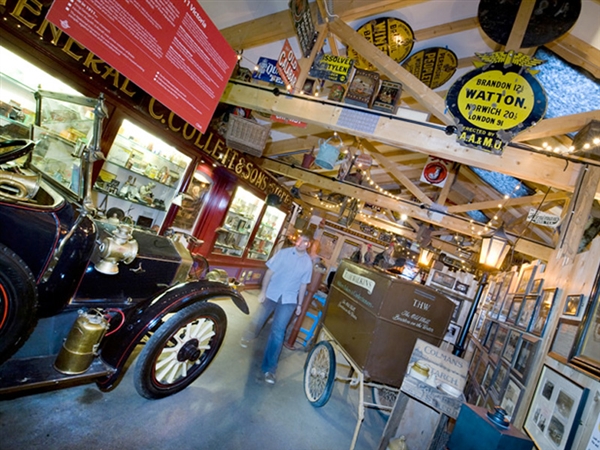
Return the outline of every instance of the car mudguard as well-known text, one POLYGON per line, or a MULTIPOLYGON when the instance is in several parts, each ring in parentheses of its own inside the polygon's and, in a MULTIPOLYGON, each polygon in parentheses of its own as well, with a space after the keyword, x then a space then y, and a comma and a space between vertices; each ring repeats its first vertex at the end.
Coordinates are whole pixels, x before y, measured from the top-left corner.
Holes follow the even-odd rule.
POLYGON ((235 305, 245 314, 249 314, 249 309, 245 300, 239 292, 222 283, 203 280, 175 285, 167 289, 156 297, 143 304, 138 305, 135 309, 127 314, 125 322, 117 331, 104 339, 101 345, 101 359, 116 370, 111 375, 97 380, 97 384, 101 390, 110 390, 118 380, 124 365, 136 346, 148 332, 157 327, 164 316, 196 302, 209 300, 213 298, 226 297, 231 298, 235 305))

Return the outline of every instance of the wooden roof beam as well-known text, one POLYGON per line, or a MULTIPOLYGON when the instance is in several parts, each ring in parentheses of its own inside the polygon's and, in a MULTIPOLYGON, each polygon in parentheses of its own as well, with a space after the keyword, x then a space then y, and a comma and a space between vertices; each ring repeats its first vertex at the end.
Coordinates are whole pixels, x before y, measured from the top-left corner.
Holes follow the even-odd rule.
POLYGON ((448 207, 448 212, 455 214, 476 210, 497 209, 499 204, 501 204, 505 207, 512 207, 530 205, 541 203, 542 201, 546 202, 564 200, 568 200, 571 196, 565 192, 559 192, 557 193, 551 193, 546 196, 543 194, 538 194, 530 196, 516 198, 492 200, 461 205, 457 205, 448 207))
POLYGON ((593 120, 600 120, 600 110, 594 110, 594 111, 579 113, 567 116, 545 119, 541 120, 538 124, 518 134, 512 141, 521 142, 536 139, 550 137, 578 131, 593 120))

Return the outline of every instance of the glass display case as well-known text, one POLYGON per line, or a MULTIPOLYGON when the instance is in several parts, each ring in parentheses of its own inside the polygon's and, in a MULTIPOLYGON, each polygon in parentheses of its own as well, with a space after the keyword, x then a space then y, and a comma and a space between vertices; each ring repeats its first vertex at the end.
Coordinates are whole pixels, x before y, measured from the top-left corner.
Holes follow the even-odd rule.
POLYGON ((280 230, 285 220, 286 214, 273 206, 268 206, 265 212, 249 251, 248 257, 251 259, 266 261, 270 255, 280 230))
POLYGON ((218 254, 225 254, 231 256, 241 257, 248 245, 249 238, 256 224, 264 204, 264 201, 241 187, 238 187, 222 226, 216 230, 218 235, 214 247, 213 253, 218 254))
POLYGON ((98 198, 96 203, 109 217, 114 214, 124 216, 125 220, 147 228, 160 227, 165 217, 166 211, 178 192, 186 170, 192 159, 127 120, 124 120, 94 185, 94 189, 98 198))
POLYGON ((211 178, 198 167, 194 173, 193 177, 187 188, 185 193, 179 194, 173 201, 179 208, 173 221, 171 227, 178 231, 182 231, 193 234, 201 212, 205 204, 205 200, 213 184, 211 178))

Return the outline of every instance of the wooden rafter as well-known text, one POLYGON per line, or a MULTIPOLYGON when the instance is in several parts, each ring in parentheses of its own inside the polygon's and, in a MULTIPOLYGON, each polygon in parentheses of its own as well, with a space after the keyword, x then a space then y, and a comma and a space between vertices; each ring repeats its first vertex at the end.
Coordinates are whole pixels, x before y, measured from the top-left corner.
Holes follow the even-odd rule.
POLYGON ((512 141, 520 142, 564 134, 578 131, 593 120, 600 120, 600 110, 595 110, 589 112, 579 113, 568 116, 544 119, 534 126, 518 134, 512 141))
POLYGON ((550 193, 546 196, 543 194, 538 194, 531 196, 512 198, 506 200, 500 199, 479 202, 462 205, 448 206, 448 213, 461 213, 469 211, 478 210, 497 209, 500 202, 505 207, 513 207, 538 204, 543 201, 549 201, 566 200, 570 198, 570 195, 565 192, 550 193))

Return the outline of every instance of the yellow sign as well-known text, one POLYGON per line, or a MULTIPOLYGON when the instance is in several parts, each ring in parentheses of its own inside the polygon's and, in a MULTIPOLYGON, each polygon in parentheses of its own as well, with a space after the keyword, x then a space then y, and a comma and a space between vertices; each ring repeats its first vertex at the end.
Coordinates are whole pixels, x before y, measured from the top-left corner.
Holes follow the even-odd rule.
MULTIPOLYGON (((400 19, 392 18, 379 18, 370 21, 361 26, 357 31, 360 34, 384 53, 395 61, 399 63, 405 59, 410 53, 414 44, 414 34, 409 25, 400 19)), ((348 47, 347 53, 349 57, 355 60, 355 67, 368 70, 376 70, 376 68, 372 65, 352 48, 348 47)))

